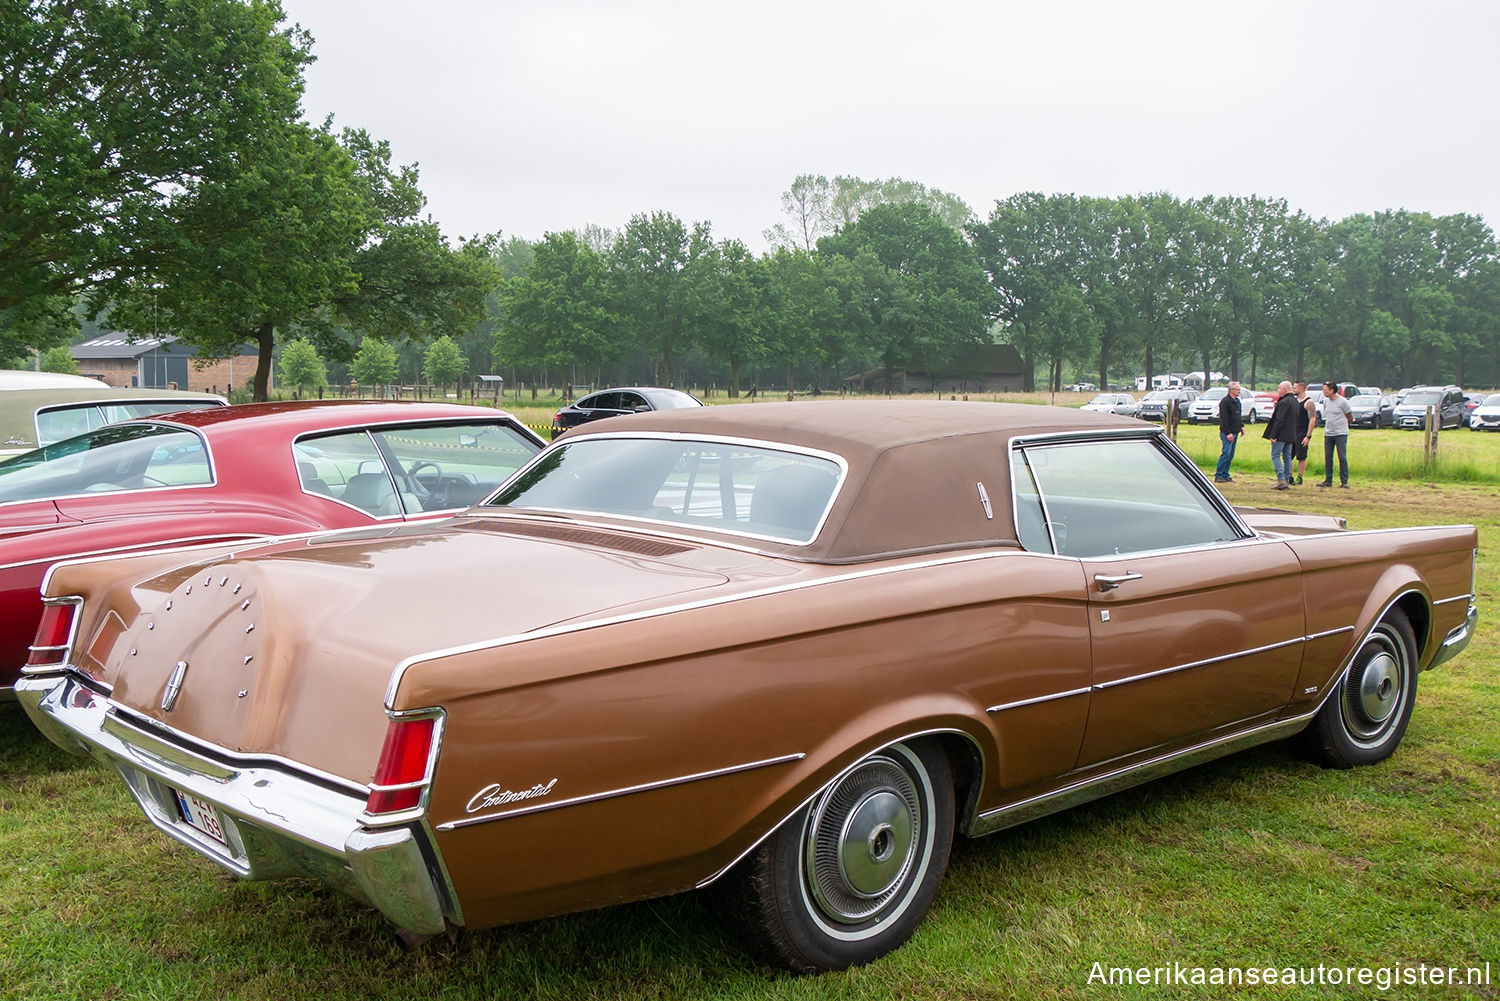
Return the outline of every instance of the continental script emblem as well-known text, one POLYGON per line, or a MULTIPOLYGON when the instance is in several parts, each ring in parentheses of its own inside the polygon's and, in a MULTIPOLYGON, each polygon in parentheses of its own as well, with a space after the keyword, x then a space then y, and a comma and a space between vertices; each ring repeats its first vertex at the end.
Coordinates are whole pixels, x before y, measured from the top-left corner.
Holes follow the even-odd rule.
POLYGON ((518 802, 546 797, 552 791, 558 780, 555 778, 548 782, 538 784, 528 789, 519 791, 504 789, 498 782, 488 785, 475 794, 466 805, 466 812, 471 814, 486 809, 518 802))

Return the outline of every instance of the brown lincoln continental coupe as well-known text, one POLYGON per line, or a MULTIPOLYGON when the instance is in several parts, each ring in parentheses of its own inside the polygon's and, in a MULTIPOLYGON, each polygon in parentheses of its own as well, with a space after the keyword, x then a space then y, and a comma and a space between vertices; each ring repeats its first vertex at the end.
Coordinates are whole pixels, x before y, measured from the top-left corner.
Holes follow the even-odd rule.
POLYGON ((626 416, 576 429, 537 456, 485 502, 449 520, 63 564, 43 584, 49 607, 18 693, 31 716, 57 743, 114 765, 155 826, 248 879, 310 874, 379 908, 411 941, 455 926, 481 927, 736 881, 745 913, 769 955, 799 970, 835 969, 875 958, 908 938, 936 894, 954 834, 983 835, 1248 746, 1296 735, 1312 757, 1335 768, 1377 762, 1392 753, 1409 723, 1419 674, 1461 651, 1475 626, 1473 526, 1349 532, 1335 518, 1234 510, 1157 428, 1125 418, 1043 407, 932 402, 734 405, 626 416))

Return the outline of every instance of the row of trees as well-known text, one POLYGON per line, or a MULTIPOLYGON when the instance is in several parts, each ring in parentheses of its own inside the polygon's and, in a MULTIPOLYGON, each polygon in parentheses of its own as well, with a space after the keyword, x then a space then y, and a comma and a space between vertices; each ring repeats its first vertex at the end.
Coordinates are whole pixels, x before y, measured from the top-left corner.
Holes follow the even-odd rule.
POLYGON ((1057 385, 1066 366, 1098 373, 1100 385, 1143 369, 1151 375, 1167 357, 1253 381, 1305 374, 1383 385, 1444 381, 1500 383, 1500 255, 1493 232, 1478 215, 1433 216, 1404 210, 1354 216, 1332 224, 1289 209, 1284 200, 1221 197, 1184 201, 1165 194, 1115 199, 1025 194, 998 203, 986 222, 968 227, 974 246, 1003 301, 999 316, 1007 337, 1057 385))
POLYGON ((257 345, 256 397, 265 396, 274 348, 286 338, 305 342, 289 359, 299 378, 318 378, 313 362, 352 366, 363 343, 382 343, 409 371, 428 368, 426 344, 449 336, 468 372, 514 370, 605 383, 627 370, 672 385, 687 366, 736 392, 744 377, 831 384, 852 371, 950 365, 976 346, 1006 340, 1055 388, 1070 374, 1097 373, 1101 385, 1187 365, 1255 382, 1301 373, 1383 384, 1436 381, 1500 383, 1500 257, 1492 230, 1477 216, 1390 211, 1327 223, 1265 198, 1092 197, 1022 193, 1001 201, 981 220, 955 195, 899 179, 798 176, 782 198, 785 221, 765 234, 773 249, 763 255, 663 211, 635 216, 617 233, 593 226, 532 241, 480 236, 451 246, 424 209, 416 168, 392 165, 389 146, 360 131, 302 122, 299 106, 312 39, 285 22, 277 0, 112 0, 82 5, 61 0, 6 0, 0 17, 0 362, 68 342, 83 315, 140 335, 169 330, 210 356, 257 345))
POLYGON ((579 367, 592 374, 639 347, 656 352, 656 374, 670 382, 673 359, 696 347, 734 391, 743 369, 775 359, 789 369, 810 364, 821 377, 866 367, 939 366, 994 338, 1017 346, 1028 375, 1058 389, 1069 373, 1097 374, 1100 386, 1187 365, 1254 383, 1304 373, 1385 385, 1443 381, 1500 383, 1500 249, 1490 228, 1478 216, 1391 211, 1328 223, 1290 209, 1283 200, 1222 197, 1184 200, 1165 194, 1112 199, 1023 193, 997 203, 986 220, 955 223, 951 197, 902 182, 883 182, 891 202, 880 202, 880 185, 849 179, 799 178, 783 201, 794 223, 770 234, 785 241, 769 254, 754 258, 738 241, 712 242, 706 224, 691 230, 668 215, 639 216, 603 250, 573 234, 549 234, 523 273, 505 282, 499 295, 496 356, 514 365, 579 367))

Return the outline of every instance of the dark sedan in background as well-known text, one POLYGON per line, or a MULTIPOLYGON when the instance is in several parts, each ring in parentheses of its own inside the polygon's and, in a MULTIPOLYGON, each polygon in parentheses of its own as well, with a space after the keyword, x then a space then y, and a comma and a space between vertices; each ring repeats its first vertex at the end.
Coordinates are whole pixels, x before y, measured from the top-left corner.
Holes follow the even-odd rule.
POLYGON ((670 410, 704 406, 701 402, 691 395, 672 389, 656 388, 627 387, 606 390, 591 394, 565 407, 554 414, 551 435, 554 439, 569 429, 597 420, 633 413, 670 410))
POLYGON ((1144 420, 1164 421, 1168 406, 1176 405, 1178 420, 1187 420, 1190 405, 1200 396, 1197 390, 1190 388, 1173 388, 1153 391, 1142 399, 1136 416, 1144 420))
POLYGON ((1350 422, 1353 427, 1377 428, 1389 427, 1394 424, 1394 410, 1396 403, 1396 396, 1384 394, 1379 395, 1363 394, 1350 398, 1351 413, 1350 422))

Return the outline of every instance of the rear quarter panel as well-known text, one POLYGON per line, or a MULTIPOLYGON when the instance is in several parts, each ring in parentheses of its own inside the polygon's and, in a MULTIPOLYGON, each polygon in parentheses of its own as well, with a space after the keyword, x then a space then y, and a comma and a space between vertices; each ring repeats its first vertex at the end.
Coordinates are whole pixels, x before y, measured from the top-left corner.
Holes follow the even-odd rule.
POLYGON ((972 747, 981 805, 1004 790, 1074 766, 1086 715, 1086 698, 1051 701, 1005 717, 1002 731, 986 707, 1085 686, 1089 668, 1088 631, 1080 570, 1073 562, 1011 554, 821 584, 444 656, 407 667, 396 692, 397 709, 443 705, 448 716, 428 813, 469 925, 487 925, 688 889, 723 870, 858 757, 897 739, 932 730, 952 733, 958 748, 972 747), (520 792, 539 788, 547 793, 490 809, 473 807, 487 789, 520 792))

